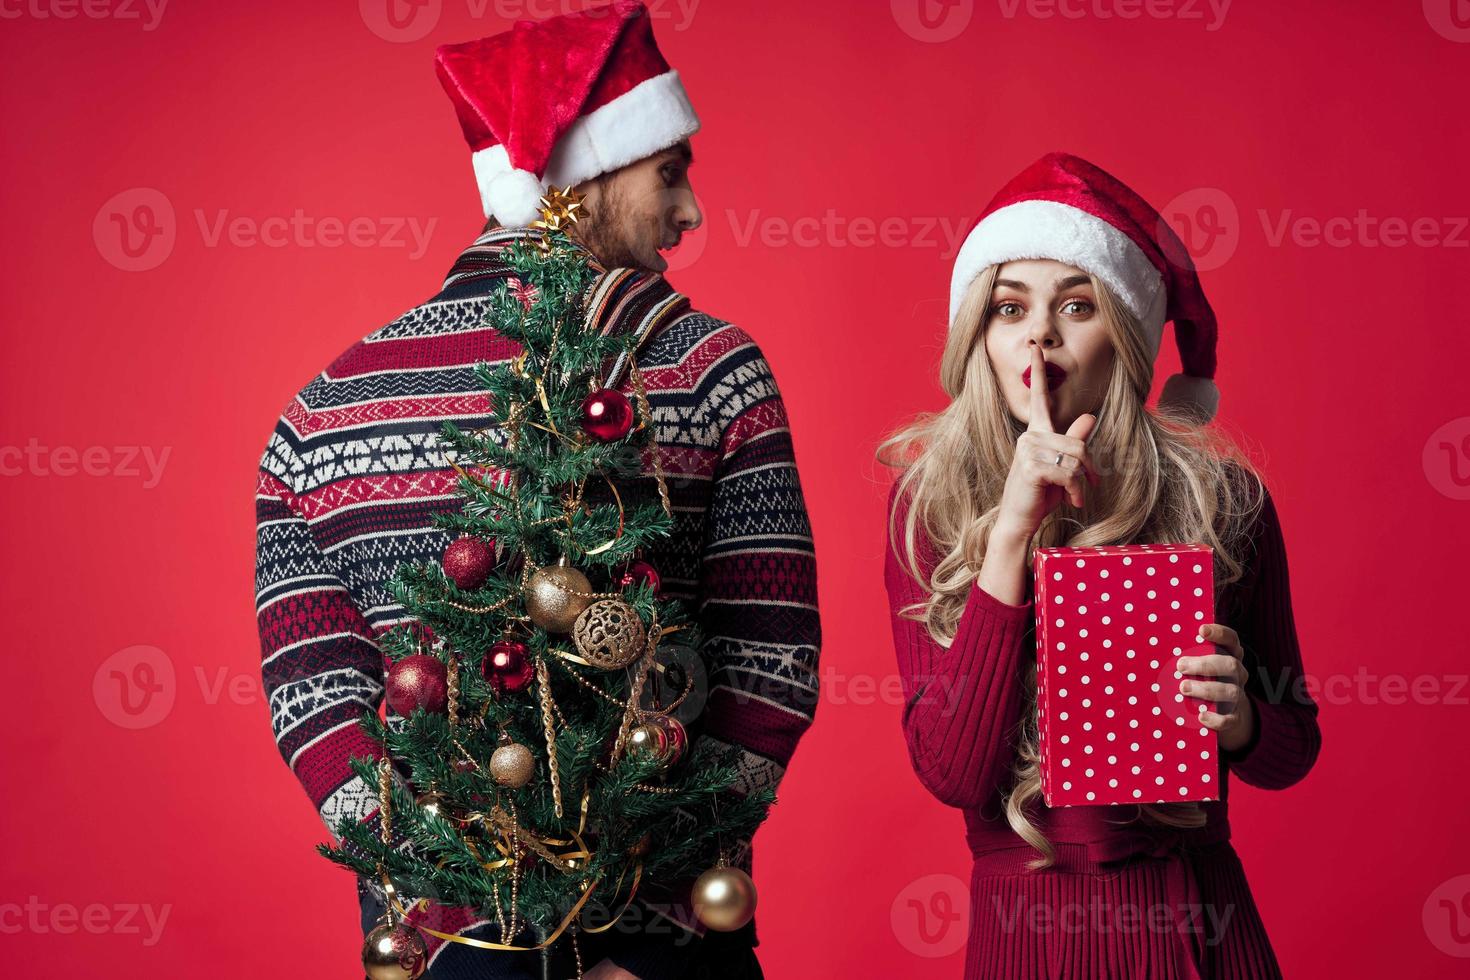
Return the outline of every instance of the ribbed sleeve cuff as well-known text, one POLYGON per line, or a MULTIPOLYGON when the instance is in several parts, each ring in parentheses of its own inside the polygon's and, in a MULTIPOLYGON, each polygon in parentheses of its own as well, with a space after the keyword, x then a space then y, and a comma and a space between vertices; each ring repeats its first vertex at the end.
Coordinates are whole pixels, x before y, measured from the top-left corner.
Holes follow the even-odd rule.
POLYGON ((1252 700, 1256 722, 1251 739, 1238 752, 1220 752, 1233 774, 1249 785, 1264 789, 1283 789, 1299 781, 1314 763, 1318 748, 1315 726, 1298 720, 1303 709, 1295 705, 1264 702, 1247 691, 1252 700))
POLYGON ((1262 730, 1266 723, 1262 703, 1250 692, 1246 690, 1245 695, 1252 705, 1252 730, 1246 743, 1238 749, 1231 751, 1221 750, 1220 757, 1234 768, 1248 763, 1260 742, 1262 730))

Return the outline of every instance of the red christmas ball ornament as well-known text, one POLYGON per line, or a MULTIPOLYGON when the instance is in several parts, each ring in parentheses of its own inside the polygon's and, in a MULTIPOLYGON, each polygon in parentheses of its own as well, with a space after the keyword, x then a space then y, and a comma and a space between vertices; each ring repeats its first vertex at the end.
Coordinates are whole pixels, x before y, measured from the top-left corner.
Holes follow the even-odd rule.
POLYGON ((518 692, 528 685, 534 673, 527 646, 519 640, 503 639, 492 645, 482 664, 482 672, 485 679, 497 693, 518 692))
POLYGON ((398 661, 390 667, 386 681, 386 696, 393 709, 403 716, 411 715, 414 709, 420 707, 433 714, 446 712, 448 699, 447 669, 444 663, 432 655, 416 654, 398 661))
POLYGON ((480 588, 488 579, 494 566, 494 550, 487 542, 469 535, 463 535, 449 544, 444 553, 442 565, 446 574, 459 589, 468 591, 480 588))
POLYGON ((604 443, 616 441, 625 437, 632 429, 634 414, 631 402, 620 392, 613 389, 600 389, 589 394, 582 404, 582 428, 591 438, 604 443))
POLYGON ((650 563, 641 559, 634 559, 628 563, 624 572, 620 579, 620 585, 624 588, 645 583, 650 583, 655 594, 659 593, 661 586, 661 578, 656 568, 650 563))

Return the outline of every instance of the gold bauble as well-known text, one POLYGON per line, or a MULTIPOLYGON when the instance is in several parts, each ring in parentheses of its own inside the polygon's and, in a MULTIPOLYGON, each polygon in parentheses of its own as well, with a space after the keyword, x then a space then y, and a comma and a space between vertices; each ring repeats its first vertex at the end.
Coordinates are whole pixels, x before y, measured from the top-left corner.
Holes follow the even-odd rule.
POLYGON ((498 784, 514 789, 522 788, 530 779, 534 771, 534 759, 529 749, 524 745, 512 742, 500 745, 492 754, 489 764, 491 775, 498 784))
POLYGON ((553 565, 538 569, 530 578, 525 587, 526 611, 535 625, 551 633, 565 634, 571 631, 579 616, 591 603, 591 583, 583 573, 568 565, 553 565))
POLYGON ((646 630, 634 607, 619 599, 603 599, 589 605, 575 620, 574 641, 579 655, 595 667, 606 670, 621 668, 633 662, 642 654, 646 639, 646 630))
POLYGON ((392 924, 383 921, 366 936, 362 951, 362 962, 368 980, 415 980, 423 975, 427 966, 427 947, 423 934, 416 928, 403 922, 392 924))
POLYGON ((425 811, 447 819, 448 813, 443 794, 434 789, 432 789, 416 797, 416 804, 425 811))
POLYGON ((705 872, 696 880, 693 890, 695 914, 706 927, 715 931, 728 932, 740 929, 753 918, 757 901, 756 889, 752 880, 743 870, 729 866, 718 866, 705 872))
POLYGON ((666 763, 670 748, 669 739, 663 729, 653 724, 645 723, 636 726, 629 730, 628 739, 628 746, 630 753, 652 756, 666 763))

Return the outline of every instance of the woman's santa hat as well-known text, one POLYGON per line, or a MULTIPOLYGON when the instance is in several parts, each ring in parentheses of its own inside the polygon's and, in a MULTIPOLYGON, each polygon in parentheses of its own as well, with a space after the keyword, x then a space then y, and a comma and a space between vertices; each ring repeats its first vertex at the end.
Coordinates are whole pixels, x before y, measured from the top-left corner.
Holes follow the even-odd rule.
POLYGON ((485 214, 506 227, 527 227, 537 218, 539 200, 547 185, 569 186, 630 164, 676 144, 698 131, 700 125, 676 71, 671 70, 656 46, 647 9, 639 0, 620 1, 540 21, 519 21, 511 31, 465 43, 439 46, 436 53, 436 73, 453 103, 468 144, 485 214))
POLYGON ((967 236, 957 256, 951 282, 950 329, 969 286, 988 265, 1023 259, 1054 259, 1098 276, 1140 321, 1152 355, 1157 357, 1165 321, 1172 321, 1184 371, 1167 379, 1159 404, 1186 408, 1207 421, 1218 408, 1219 390, 1215 384, 1217 324, 1186 248, 1156 210, 1129 187, 1090 162, 1066 153, 1050 152, 1025 169, 995 195, 967 236))

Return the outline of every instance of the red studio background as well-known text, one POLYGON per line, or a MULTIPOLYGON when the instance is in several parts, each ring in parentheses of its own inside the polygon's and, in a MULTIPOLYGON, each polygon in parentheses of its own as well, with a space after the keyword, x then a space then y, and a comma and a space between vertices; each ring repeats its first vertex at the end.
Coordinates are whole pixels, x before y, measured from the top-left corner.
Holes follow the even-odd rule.
MULTIPOLYGON (((704 118, 692 177, 707 219, 676 256, 670 279, 702 308, 749 329, 771 359, 788 405, 817 543, 824 630, 821 707, 756 845, 761 960, 770 977, 959 977, 968 861, 960 816, 925 793, 907 764, 881 571, 885 475, 872 459, 879 438, 909 414, 943 404, 936 378, 954 240, 1001 182, 1046 150, 1066 148, 1116 172, 1162 209, 1188 239, 1221 322, 1222 421, 1260 460, 1284 520, 1302 651, 1322 707, 1323 755, 1304 783, 1274 794, 1235 784, 1234 837, 1287 976, 1463 976, 1470 967, 1470 854, 1465 734, 1470 708, 1463 602, 1470 518, 1470 386, 1465 385, 1470 136, 1460 103, 1470 80, 1470 9, 1463 0, 1253 2, 1249 0, 887 0, 767 3, 653 0, 657 34, 704 118)), ((481 224, 467 151, 431 68, 433 48, 583 5, 573 0, 353 0, 224 4, 131 0, 0 0, 4 314, 3 417, 7 724, 0 871, 0 949, 29 977, 357 977, 360 915, 351 878, 313 852, 325 829, 274 748, 260 686, 252 578, 254 470, 273 422, 291 396, 346 346, 429 296, 481 224), (116 667, 160 654, 146 724, 119 713, 116 667), (324 219, 359 220, 353 241, 332 237, 324 219)), ((1167 340, 1157 377, 1176 369, 1167 340)))

